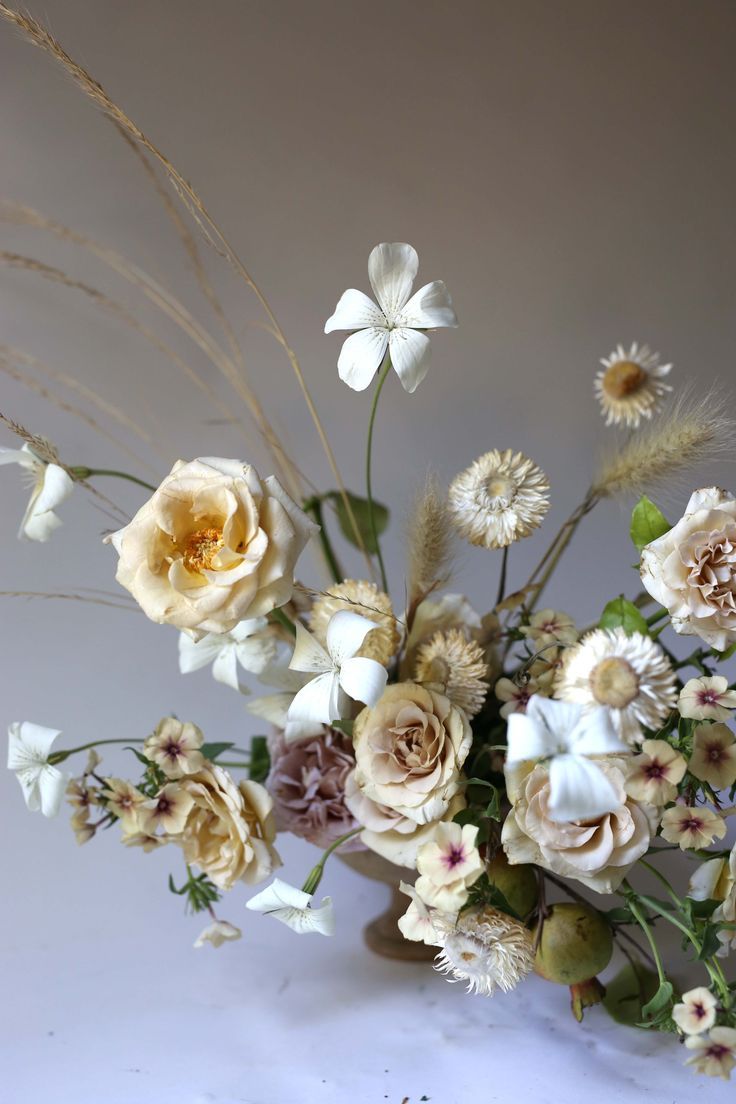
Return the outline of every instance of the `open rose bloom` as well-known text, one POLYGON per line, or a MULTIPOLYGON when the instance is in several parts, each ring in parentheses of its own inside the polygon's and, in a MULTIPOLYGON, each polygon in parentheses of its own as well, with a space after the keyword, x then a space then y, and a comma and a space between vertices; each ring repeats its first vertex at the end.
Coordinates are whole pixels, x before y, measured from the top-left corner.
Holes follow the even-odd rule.
POLYGON ((316 528, 272 476, 262 481, 253 467, 235 460, 205 458, 186 463, 178 460, 171 472, 128 525, 109 538, 119 555, 116 577, 153 621, 172 624, 196 638, 208 633, 227 633, 243 620, 259 617, 286 603, 292 595, 294 564, 316 528))

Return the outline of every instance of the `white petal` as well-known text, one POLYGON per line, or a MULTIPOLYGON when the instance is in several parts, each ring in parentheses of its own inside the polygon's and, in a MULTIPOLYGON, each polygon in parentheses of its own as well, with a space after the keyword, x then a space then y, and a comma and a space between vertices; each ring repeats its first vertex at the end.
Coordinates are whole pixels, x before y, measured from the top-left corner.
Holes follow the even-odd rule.
POLYGON ((258 633, 253 635, 234 645, 238 662, 246 670, 254 674, 261 674, 275 659, 277 652, 277 641, 271 634, 258 633))
POLYGON ((62 732, 29 722, 12 722, 8 729, 9 741, 7 765, 9 769, 16 770, 29 765, 29 763, 43 764, 47 759, 53 743, 62 732))
POLYGON ((372 327, 385 328, 386 320, 383 314, 368 296, 356 289, 348 289, 341 297, 332 316, 328 319, 325 325, 325 334, 338 330, 357 330, 372 327))
POLYGON ((389 341, 389 346, 392 364, 399 377, 405 391, 412 394, 427 374, 430 358, 430 338, 425 334, 415 329, 404 328, 391 330, 389 341))
POLYGON ((687 896, 697 901, 703 901, 713 898, 719 880, 724 872, 725 860, 721 858, 714 858, 701 864, 691 877, 688 889, 687 896))
POLYGON ((265 913, 271 912, 284 907, 306 908, 312 896, 278 878, 274 878, 273 882, 262 891, 246 902, 246 907, 250 910, 265 913))
POLYGON ((338 373, 341 379, 354 390, 361 391, 369 386, 385 354, 388 343, 388 331, 384 328, 372 327, 358 331, 347 338, 343 344, 338 360, 338 373))
POLYGON ((271 914, 298 934, 309 934, 314 933, 329 936, 334 935, 335 929, 334 912, 331 897, 324 897, 320 908, 288 909, 276 911, 271 914))
POLYGON ((311 673, 316 672, 324 672, 332 670, 332 663, 329 655, 316 639, 301 623, 296 621, 296 631, 295 646, 289 666, 291 670, 311 673))
POLYGON ((564 822, 599 818, 609 812, 613 812, 620 807, 620 801, 612 784, 601 770, 598 765, 582 756, 570 754, 556 756, 550 763, 550 795, 548 811, 551 820, 564 822))
POLYGON ((236 643, 241 643, 268 628, 269 623, 267 618, 263 617, 242 620, 227 635, 233 639, 236 643))
POLYGON ((223 639, 215 634, 208 634, 196 642, 186 633, 180 633, 178 646, 179 660, 179 668, 181 673, 190 673, 214 662, 223 647, 223 639))
POLYGON ((582 706, 575 704, 546 698, 536 693, 531 698, 527 708, 527 716, 537 722, 546 729, 552 742, 559 748, 570 748, 569 738, 582 716, 582 706))
POLYGON ((212 673, 215 680, 240 692, 247 692, 247 689, 239 681, 236 649, 237 645, 231 644, 221 649, 213 664, 212 673))
POLYGON ((618 752, 629 752, 629 748, 620 738, 615 729, 612 721, 610 711, 604 708, 596 708, 583 714, 573 729, 570 733, 568 745, 572 751, 579 755, 587 755, 608 754, 618 752))
POLYGON ((35 471, 40 467, 42 462, 38 460, 28 447, 24 446, 21 450, 17 450, 6 448, 0 448, 0 464, 17 463, 26 469, 35 471))
POLYGON ((370 282, 379 304, 389 321, 393 321, 396 314, 407 303, 418 268, 418 256, 413 247, 405 243, 382 243, 373 249, 369 258, 368 267, 370 282))
POLYGON ((262 696, 251 699, 246 705, 248 712, 265 720, 279 728, 284 728, 287 723, 288 710, 293 700, 294 694, 290 692, 284 692, 271 695, 262 696))
POLYGON ((295 695, 287 714, 289 722, 328 724, 340 718, 342 710, 339 677, 335 670, 315 677, 295 695))
POLYGON ((58 813, 63 799, 66 783, 66 777, 59 769, 53 766, 46 765, 41 770, 38 782, 38 786, 40 797, 40 806, 42 814, 47 817, 55 817, 58 813))
POLYGON ((343 689, 351 699, 369 706, 375 705, 381 697, 387 682, 388 676, 387 670, 376 661, 368 658, 354 657, 344 661, 341 667, 340 676, 340 683, 343 689))
POLYGON ((457 319, 448 290, 442 281, 433 281, 423 287, 413 295, 395 319, 396 326, 423 329, 443 327, 457 327, 457 319))
POLYGON ((534 718, 527 714, 513 713, 509 716, 507 723, 507 734, 508 750, 506 754, 506 763, 510 766, 524 761, 543 758, 558 750, 558 745, 547 729, 534 718))
POLYGON ((62 524, 59 518, 51 511, 40 513, 35 512, 35 500, 32 498, 21 523, 19 536, 42 543, 48 542, 53 532, 62 524))
POLYGON ((334 664, 339 666, 344 660, 353 656, 359 651, 368 633, 376 628, 376 623, 361 615, 349 610, 341 610, 331 618, 326 631, 326 641, 329 654, 334 664))
POLYGON ((35 512, 42 513, 53 509, 67 499, 72 493, 74 486, 74 482, 66 471, 58 465, 51 463, 46 466, 43 481, 43 485, 35 501, 35 512))

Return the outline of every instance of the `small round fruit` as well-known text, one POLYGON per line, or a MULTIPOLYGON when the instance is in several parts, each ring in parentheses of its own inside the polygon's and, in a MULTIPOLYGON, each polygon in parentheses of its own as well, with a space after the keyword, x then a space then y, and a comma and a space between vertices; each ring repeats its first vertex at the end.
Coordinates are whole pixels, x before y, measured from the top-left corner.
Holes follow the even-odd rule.
POLYGON ((538 885, 534 867, 526 864, 510 865, 504 852, 500 849, 486 868, 489 880, 502 893, 509 905, 519 917, 525 918, 536 905, 538 894, 538 885))
POLYGON ((594 977, 607 966, 612 956, 613 940, 611 929, 604 917, 591 906, 575 903, 560 903, 553 905, 543 925, 542 934, 535 961, 535 969, 540 975, 548 980, 569 986, 578 984, 594 977))

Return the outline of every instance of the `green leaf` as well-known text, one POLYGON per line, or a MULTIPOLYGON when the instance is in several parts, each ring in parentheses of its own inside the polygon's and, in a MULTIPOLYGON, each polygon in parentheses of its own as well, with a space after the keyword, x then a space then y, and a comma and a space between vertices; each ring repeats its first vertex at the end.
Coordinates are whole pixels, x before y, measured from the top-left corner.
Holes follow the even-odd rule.
POLYGON ((201 746, 200 751, 204 757, 211 761, 215 760, 226 751, 235 746, 233 742, 215 742, 211 743, 205 743, 201 746))
POLYGON ((631 538, 639 553, 647 545, 670 530, 671 526, 657 506, 644 494, 634 508, 631 519, 630 532, 631 538))
POLYGON ((698 955, 698 960, 703 961, 712 957, 719 950, 721 945, 718 936, 718 927, 716 924, 706 923, 701 933, 702 945, 700 953, 698 955))
POLYGON ((610 924, 631 924, 636 922, 628 907, 615 907, 603 913, 610 924))
POLYGON ((635 1027, 641 1022, 643 1005, 652 999, 658 988, 658 976, 640 963, 628 963, 606 986, 606 992, 602 1003, 608 1013, 616 1022, 635 1027))
POLYGON ((267 745, 267 738, 264 736, 257 736, 252 739, 250 748, 251 756, 249 768, 249 778, 254 781, 261 783, 267 778, 270 768, 270 757, 267 745))
MULTIPOLYGON (((367 551, 373 554, 377 553, 377 546, 373 536, 370 519, 369 500, 355 495, 351 492, 347 492, 347 496, 355 521, 356 525, 367 551)), ((336 510, 339 525, 344 538, 352 544, 358 546, 353 526, 342 496, 338 491, 330 491, 324 497, 332 502, 336 510)), ((389 511, 386 506, 373 500, 373 513, 376 533, 379 537, 387 528, 389 521, 389 511)))
POLYGON ((501 818, 500 801, 500 795, 497 788, 493 786, 493 793, 490 801, 485 810, 486 817, 492 820, 500 822, 501 818))
POLYGON ((348 719, 331 722, 331 727, 341 732, 352 739, 355 721, 348 719))
POLYGON ((151 762, 148 758, 135 748, 131 746, 126 746, 124 750, 128 750, 132 752, 135 756, 144 766, 148 768, 151 764, 151 762))
POLYGON ((653 1020, 658 1017, 664 1012, 670 1008, 674 993, 673 985, 667 981, 660 982, 657 990, 652 998, 641 1008, 642 1021, 653 1020))
POLYGON ((605 607, 599 622, 600 628, 607 629, 622 627, 627 635, 637 632, 645 636, 649 636, 649 627, 645 619, 635 605, 623 597, 619 596, 608 603, 605 607))
POLYGON ((721 661, 727 660, 736 654, 736 641, 723 652, 719 652, 713 649, 714 655, 721 661))

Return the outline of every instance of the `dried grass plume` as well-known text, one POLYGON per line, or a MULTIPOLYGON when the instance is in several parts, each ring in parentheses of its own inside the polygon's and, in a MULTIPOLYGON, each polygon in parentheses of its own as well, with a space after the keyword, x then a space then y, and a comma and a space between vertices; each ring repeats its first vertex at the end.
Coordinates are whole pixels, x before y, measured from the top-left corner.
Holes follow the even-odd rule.
POLYGON ((408 561, 407 574, 409 607, 413 607, 435 588, 447 582, 450 574, 454 532, 450 519, 448 499, 436 476, 429 472, 423 487, 417 495, 410 514, 407 529, 407 551, 408 561))

